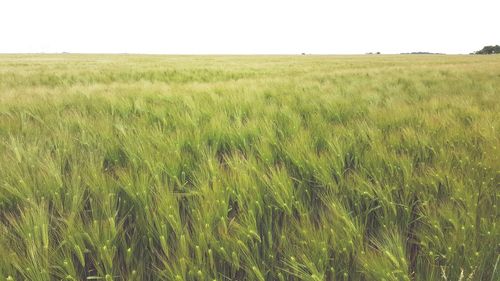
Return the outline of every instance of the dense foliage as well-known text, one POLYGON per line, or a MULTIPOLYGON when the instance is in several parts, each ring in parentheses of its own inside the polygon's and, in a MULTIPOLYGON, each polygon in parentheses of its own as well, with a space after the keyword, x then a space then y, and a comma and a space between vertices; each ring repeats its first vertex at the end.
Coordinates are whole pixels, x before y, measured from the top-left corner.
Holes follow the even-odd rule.
POLYGON ((476 52, 475 54, 500 54, 500 46, 498 45, 494 45, 496 46, 486 46, 482 49, 476 52))
POLYGON ((500 57, 462 56, 381 56, 337 57, 333 56, 247 57, 28 55, 1 55, 0 60, 0 280, 301 280, 499 280, 500 231, 498 226, 500 88, 500 57))

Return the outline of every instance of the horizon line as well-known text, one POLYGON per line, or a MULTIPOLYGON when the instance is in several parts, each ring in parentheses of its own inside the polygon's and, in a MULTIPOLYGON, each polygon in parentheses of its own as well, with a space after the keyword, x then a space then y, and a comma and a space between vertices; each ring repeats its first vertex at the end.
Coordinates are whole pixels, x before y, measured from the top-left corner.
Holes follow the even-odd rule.
POLYGON ((291 53, 155 53, 121 52, 68 52, 64 51, 62 52, 0 52, 0 55, 156 55, 179 56, 344 56, 367 55, 379 56, 384 55, 469 55, 474 54, 473 52, 469 53, 452 53, 430 52, 419 52, 421 51, 413 52, 389 53, 366 52, 366 53, 291 53))

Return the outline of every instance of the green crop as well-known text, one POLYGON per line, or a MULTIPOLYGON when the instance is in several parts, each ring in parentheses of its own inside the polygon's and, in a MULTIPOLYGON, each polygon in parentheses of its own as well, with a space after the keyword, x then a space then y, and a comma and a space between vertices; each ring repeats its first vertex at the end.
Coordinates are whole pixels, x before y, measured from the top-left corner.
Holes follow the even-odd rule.
POLYGON ((89 280, 313 280, 500 280, 499 184, 500 180, 500 56, 186 56, 68 55, 0 55, 0 281, 89 280))

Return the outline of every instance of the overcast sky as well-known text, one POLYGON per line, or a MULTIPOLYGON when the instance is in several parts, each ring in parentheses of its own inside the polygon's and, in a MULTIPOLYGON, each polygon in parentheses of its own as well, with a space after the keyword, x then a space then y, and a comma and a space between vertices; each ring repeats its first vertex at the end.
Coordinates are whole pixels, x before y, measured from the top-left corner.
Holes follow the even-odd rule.
POLYGON ((485 45, 500 44, 500 0, 417 0, 353 0, 337 1, 305 0, 301 1, 287 0, 185 0, 173 1, 135 0, 0 0, 0 53, 72 52, 91 53, 155 53, 178 54, 295 54, 304 52, 322 54, 350 54, 371 52, 394 53, 417 51, 452 53, 468 53, 480 49, 485 45))

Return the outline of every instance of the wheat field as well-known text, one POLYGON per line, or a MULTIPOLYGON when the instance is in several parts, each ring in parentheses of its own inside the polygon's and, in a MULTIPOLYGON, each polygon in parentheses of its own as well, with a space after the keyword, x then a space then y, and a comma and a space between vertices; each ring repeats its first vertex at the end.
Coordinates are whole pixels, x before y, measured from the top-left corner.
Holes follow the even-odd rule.
POLYGON ((500 182, 500 56, 389 55, 357 56, 193 56, 48 54, 44 55, 0 55, 0 281, 27 280, 259 280, 422 280, 500 280, 499 186, 500 182))

